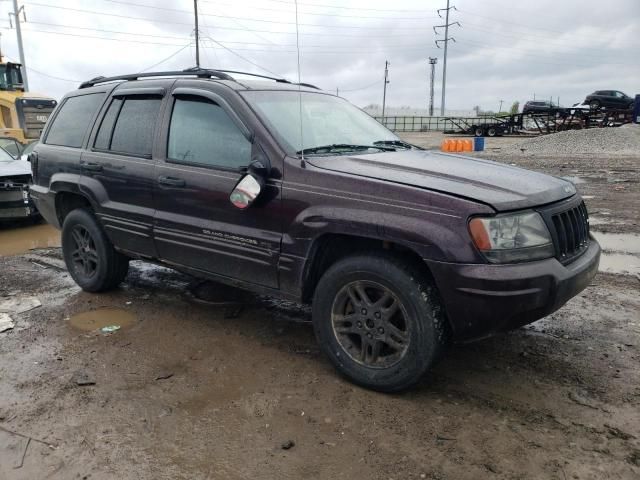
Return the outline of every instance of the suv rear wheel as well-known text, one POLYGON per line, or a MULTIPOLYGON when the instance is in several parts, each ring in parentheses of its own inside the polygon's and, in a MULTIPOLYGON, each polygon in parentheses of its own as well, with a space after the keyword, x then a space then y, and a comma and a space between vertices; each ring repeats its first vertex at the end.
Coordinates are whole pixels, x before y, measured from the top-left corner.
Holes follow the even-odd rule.
POLYGON ((83 290, 91 292, 98 292, 112 289, 119 285, 127 275, 129 263, 129 258, 117 252, 92 213, 84 209, 76 209, 69 213, 63 222, 62 237, 62 247, 64 259, 70 274, 75 281, 83 290))
POLYGON ((355 383, 367 388, 387 392, 401 391, 417 383, 442 354, 447 342, 445 318, 434 288, 421 272, 413 269, 402 259, 390 256, 372 255, 361 255, 340 260, 325 273, 317 285, 313 300, 313 325, 318 342, 339 372, 355 383))

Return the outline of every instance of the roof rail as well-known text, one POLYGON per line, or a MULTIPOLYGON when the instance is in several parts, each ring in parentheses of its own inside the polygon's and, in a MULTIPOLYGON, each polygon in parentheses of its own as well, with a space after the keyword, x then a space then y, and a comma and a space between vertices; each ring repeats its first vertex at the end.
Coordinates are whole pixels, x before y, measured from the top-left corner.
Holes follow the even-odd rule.
POLYGON ((220 70, 202 69, 194 67, 180 71, 166 71, 160 72, 138 73, 109 77, 99 76, 84 82, 80 85, 80 89, 91 87, 100 84, 119 80, 128 81, 136 80, 140 78, 146 78, 172 76, 188 76, 192 75, 201 78, 210 78, 214 77, 223 80, 237 81, 228 74, 238 74, 273 80, 279 83, 298 85, 319 90, 319 88, 311 84, 305 83, 295 84, 283 78, 273 77, 260 74, 231 70, 220 70))
POLYGON ((298 84, 292 82, 286 79, 279 77, 274 77, 261 74, 252 73, 240 71, 232 70, 222 70, 216 70, 219 72, 234 74, 238 74, 250 76, 267 79, 273 80, 279 83, 283 83, 297 85, 301 86, 315 89, 320 90, 320 88, 314 85, 306 83, 302 83, 298 84))
POLYGON ((128 74, 124 75, 109 77, 100 76, 84 82, 80 85, 80 89, 91 87, 98 84, 121 80, 128 81, 136 80, 140 78, 160 77, 169 76, 196 76, 200 78, 209 78, 213 77, 225 80, 234 80, 232 77, 220 71, 214 70, 193 68, 180 71, 170 71, 128 74))

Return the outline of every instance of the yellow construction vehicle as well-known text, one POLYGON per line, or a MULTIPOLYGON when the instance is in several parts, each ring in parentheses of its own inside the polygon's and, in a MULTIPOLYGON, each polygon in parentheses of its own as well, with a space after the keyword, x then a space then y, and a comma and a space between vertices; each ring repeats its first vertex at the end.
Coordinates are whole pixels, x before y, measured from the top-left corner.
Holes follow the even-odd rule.
POLYGON ((0 137, 10 137, 25 145, 39 138, 43 128, 57 103, 54 99, 24 91, 22 75, 22 65, 18 63, 5 62, 0 53, 0 137))

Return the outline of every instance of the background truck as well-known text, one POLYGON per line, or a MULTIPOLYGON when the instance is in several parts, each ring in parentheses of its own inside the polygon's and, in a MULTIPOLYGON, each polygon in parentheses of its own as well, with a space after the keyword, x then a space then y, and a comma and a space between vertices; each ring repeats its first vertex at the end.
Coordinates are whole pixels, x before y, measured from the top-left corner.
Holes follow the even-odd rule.
POLYGON ((5 62, 0 53, 0 136, 14 138, 23 145, 27 144, 39 138, 43 128, 56 105, 56 100, 41 95, 25 92, 22 77, 22 65, 17 63, 5 62))

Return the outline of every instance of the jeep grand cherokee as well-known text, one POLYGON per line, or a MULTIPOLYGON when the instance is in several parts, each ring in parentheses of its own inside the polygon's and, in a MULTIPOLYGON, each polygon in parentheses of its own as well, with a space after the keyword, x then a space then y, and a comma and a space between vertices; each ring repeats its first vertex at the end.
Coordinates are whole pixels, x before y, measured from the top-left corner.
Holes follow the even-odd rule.
POLYGON ((490 161, 420 149, 405 142, 346 100, 309 86, 280 81, 235 79, 223 71, 193 70, 93 79, 67 95, 56 110, 31 158, 34 179, 31 194, 45 219, 62 230, 63 255, 71 275, 85 291, 98 292, 116 287, 126 276, 130 258, 156 262, 190 274, 312 305, 313 326, 320 346, 341 373, 358 384, 382 391, 397 391, 415 384, 443 353, 449 342, 473 339, 533 322, 555 311, 588 285, 598 269, 600 249, 589 233, 587 209, 572 184, 562 179, 490 161))

